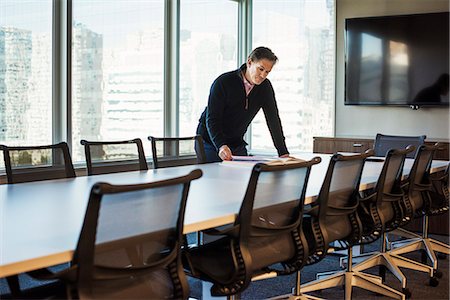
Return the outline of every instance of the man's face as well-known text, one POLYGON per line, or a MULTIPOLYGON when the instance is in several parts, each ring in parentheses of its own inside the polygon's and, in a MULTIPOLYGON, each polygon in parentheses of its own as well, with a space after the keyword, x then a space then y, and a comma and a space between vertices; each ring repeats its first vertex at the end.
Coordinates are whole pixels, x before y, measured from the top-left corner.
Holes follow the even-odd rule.
POLYGON ((266 78, 272 69, 274 62, 270 61, 266 59, 262 59, 257 61, 251 61, 250 58, 247 62, 247 69, 246 76, 250 83, 258 85, 262 83, 266 78))

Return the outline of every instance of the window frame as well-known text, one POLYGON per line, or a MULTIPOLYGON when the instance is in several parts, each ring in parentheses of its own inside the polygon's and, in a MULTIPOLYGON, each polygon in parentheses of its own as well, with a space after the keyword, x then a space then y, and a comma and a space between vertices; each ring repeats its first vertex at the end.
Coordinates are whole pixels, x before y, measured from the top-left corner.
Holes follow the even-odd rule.
MULTIPOLYGON (((52 42, 52 143, 57 143, 63 141, 67 142, 72 151, 72 65, 72 12, 73 0, 53 0, 52 42)), ((164 98, 163 109, 163 131, 165 137, 177 136, 179 131, 179 89, 180 51, 180 0, 164 0, 164 51, 163 94, 164 98)), ((248 54, 252 49, 252 20, 253 0, 228 0, 238 3, 237 62, 238 66, 245 62, 248 54)), ((251 140, 252 134, 250 125, 245 137, 251 148, 251 140)), ((85 162, 74 162, 76 168, 82 170, 85 162)), ((147 161, 151 162, 151 154, 147 152, 147 161)), ((333 112, 335 109, 335 102, 333 102, 333 112)), ((336 13, 336 2, 333 7, 336 13)), ((336 127, 333 126, 333 133, 336 127)), ((335 119, 331 122, 335 124, 335 119)))

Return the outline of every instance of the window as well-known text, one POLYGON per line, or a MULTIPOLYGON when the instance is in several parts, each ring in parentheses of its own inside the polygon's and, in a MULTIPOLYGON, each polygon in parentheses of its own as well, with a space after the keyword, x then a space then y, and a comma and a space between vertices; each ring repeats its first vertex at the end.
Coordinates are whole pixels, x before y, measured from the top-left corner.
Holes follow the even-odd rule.
POLYGON ((52 23, 52 0, 33 0, 22 1, 10 0, 1 0, 0 5, 0 142, 11 146, 16 145, 27 145, 48 144, 52 143, 52 23))
POLYGON ((180 37, 179 117, 179 136, 191 136, 195 134, 200 116, 207 104, 211 84, 220 74, 237 68, 238 22, 238 1, 222 0, 181 0, 180 37))
MULTIPOLYGON (((126 140, 141 137, 148 157, 151 152, 148 136, 163 137, 165 132, 176 132, 180 136, 191 136, 195 134, 200 116, 207 104, 211 84, 221 74, 238 68, 242 58, 242 51, 262 45, 271 48, 280 59, 269 76, 274 86, 288 148, 292 151, 311 151, 313 135, 332 135, 334 122, 334 49, 335 45, 334 0, 252 0, 183 0, 177 1, 155 0, 0 0, 0 142, 9 145, 35 145, 59 142, 67 131, 74 162, 84 162, 84 152, 79 140, 126 140), (55 23, 64 25, 65 11, 72 12, 70 28, 59 28, 62 33, 71 30, 71 61, 66 65, 71 74, 71 84, 61 84, 72 89, 61 93, 70 95, 69 103, 63 103, 53 85, 61 82, 51 70, 63 70, 58 52, 67 50, 63 37, 52 40, 55 23), (178 52, 164 48, 166 35, 180 37, 174 45, 179 46, 179 58, 171 55, 178 52), (165 81, 172 69, 166 66, 178 68, 178 82, 165 81), (53 123, 64 126, 66 117, 60 107, 69 109, 68 128, 52 128, 53 123), (253 24, 247 27, 247 10, 250 6, 253 24), (169 93, 169 99, 164 99, 164 92, 176 89, 179 93, 169 93), (165 24, 179 24, 179 28, 164 28, 165 24), (166 10, 166 4, 180 5, 174 9, 166 10), (172 20, 179 11, 179 23, 172 20), (250 35, 252 45, 245 44, 250 35), (176 29, 180 35, 172 35, 176 29)), ((261 112, 252 124, 248 137, 251 150, 274 150, 264 117, 261 112)), ((401 60, 401 49, 396 46, 397 55, 392 59, 401 60)))
POLYGON ((138 138, 143 139, 147 155, 151 155, 150 142, 145 143, 149 135, 162 136, 164 124, 163 114, 164 60, 164 0, 95 0, 73 0, 72 51, 72 155, 74 161, 84 161, 84 151, 80 143, 80 139, 93 140, 116 140, 138 138))
MULTIPOLYGON (((253 0, 253 47, 266 46, 272 49, 279 59, 269 76, 274 88, 287 145, 290 152, 297 151, 312 151, 313 137, 321 135, 328 136, 333 135, 334 117, 334 62, 335 48, 334 1, 328 0, 303 0, 299 1, 253 0)), ((252 123, 251 134, 251 150, 275 151, 265 120, 264 116, 261 111, 252 123)))

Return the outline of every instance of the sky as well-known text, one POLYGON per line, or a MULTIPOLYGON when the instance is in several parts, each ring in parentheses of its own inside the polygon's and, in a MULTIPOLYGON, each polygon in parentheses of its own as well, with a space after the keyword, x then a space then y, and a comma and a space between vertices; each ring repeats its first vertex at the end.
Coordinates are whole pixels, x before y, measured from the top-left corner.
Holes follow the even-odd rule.
MULTIPOLYGON (((135 31, 142 27, 142 24, 146 24, 150 27, 159 27, 163 25, 164 7, 163 0, 74 0, 73 14, 75 21, 84 23, 89 28, 98 33, 106 33, 106 31, 135 31), (126 14, 128 22, 117 22, 118 18, 123 18, 126 14)), ((0 0, 0 26, 10 25, 14 27, 36 31, 48 31, 51 23, 52 0, 0 0)), ((219 11, 214 17, 219 19, 228 15, 229 10, 237 10, 237 2, 228 0, 181 0, 182 5, 181 9, 190 12, 183 15, 185 26, 197 23, 188 19, 206 18, 203 12, 219 11), (221 10, 213 9, 221 6, 221 10), (198 11, 198 16, 194 13, 198 11)), ((254 5, 260 8, 298 16, 301 6, 298 0, 253 0, 254 5)), ((304 8, 306 13, 304 15, 306 23, 310 26, 323 26, 323 21, 330 19, 325 16, 325 0, 306 0, 304 8)))

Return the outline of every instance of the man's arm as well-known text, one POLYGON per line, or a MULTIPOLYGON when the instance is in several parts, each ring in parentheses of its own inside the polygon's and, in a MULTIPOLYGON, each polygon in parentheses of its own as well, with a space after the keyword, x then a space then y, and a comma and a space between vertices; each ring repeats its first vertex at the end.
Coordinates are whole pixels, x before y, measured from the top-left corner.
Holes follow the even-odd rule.
POLYGON ((287 148, 285 143, 285 139, 277 106, 274 91, 269 81, 269 90, 266 96, 267 98, 263 106, 263 110, 270 133, 274 144, 280 157, 289 157, 289 152, 287 148))
POLYGON ((223 132, 223 118, 226 100, 225 90, 220 80, 216 78, 216 80, 211 87, 208 101, 208 105, 206 113, 206 126, 210 137, 212 142, 216 149, 220 149, 225 143, 223 132))

